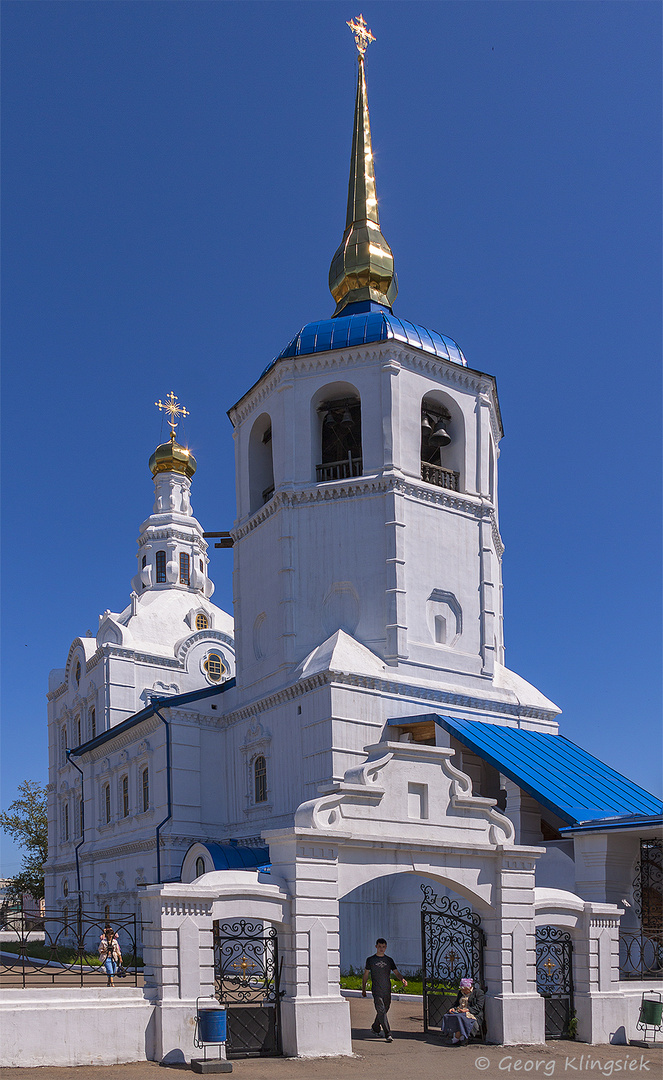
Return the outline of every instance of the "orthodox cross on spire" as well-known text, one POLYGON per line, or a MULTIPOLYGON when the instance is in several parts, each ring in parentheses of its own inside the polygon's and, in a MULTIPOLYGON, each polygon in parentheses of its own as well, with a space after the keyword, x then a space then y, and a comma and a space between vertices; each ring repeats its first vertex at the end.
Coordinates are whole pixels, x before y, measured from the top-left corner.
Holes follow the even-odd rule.
POLYGON ((158 409, 166 412, 168 423, 171 428, 171 438, 174 439, 175 435, 175 429, 178 423, 176 418, 190 415, 189 411, 182 405, 178 403, 177 396, 171 391, 166 397, 165 403, 160 400, 154 403, 158 409))
POLYGON ((362 60, 369 44, 376 40, 367 26, 362 14, 361 13, 357 20, 349 21, 346 23, 351 30, 354 36, 356 47, 362 60))

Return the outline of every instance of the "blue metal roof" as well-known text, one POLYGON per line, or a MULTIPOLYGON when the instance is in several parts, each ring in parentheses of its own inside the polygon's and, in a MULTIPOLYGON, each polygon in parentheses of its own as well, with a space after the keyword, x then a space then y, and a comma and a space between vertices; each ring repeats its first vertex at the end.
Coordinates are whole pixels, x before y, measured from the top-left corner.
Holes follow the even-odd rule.
POLYGON ((660 815, 663 811, 663 802, 562 736, 443 716, 433 715, 432 719, 463 744, 495 767, 540 803, 571 825, 603 818, 613 818, 625 815, 660 815))
POLYGON ((398 319, 386 310, 358 313, 306 324, 265 370, 267 370, 279 359, 322 352, 347 347, 388 340, 399 341, 466 367, 467 362, 458 345, 450 338, 407 321, 398 319))
POLYGON ((206 843, 205 846, 211 856, 215 870, 245 869, 252 870, 267 870, 270 865, 269 848, 265 846, 257 847, 241 846, 233 843, 206 843))

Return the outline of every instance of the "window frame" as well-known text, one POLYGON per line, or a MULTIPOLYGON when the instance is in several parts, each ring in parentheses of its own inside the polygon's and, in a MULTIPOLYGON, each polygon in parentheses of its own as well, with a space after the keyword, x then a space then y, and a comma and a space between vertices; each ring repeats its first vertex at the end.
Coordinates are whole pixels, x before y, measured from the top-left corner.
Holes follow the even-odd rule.
POLYGON ((179 583, 186 586, 190 586, 190 557, 188 553, 181 551, 179 554, 179 583))
POLYGON ((253 761, 253 785, 254 805, 260 805, 268 802, 267 791, 267 762, 264 754, 258 754, 253 761))
POLYGON ((157 550, 155 558, 155 566, 156 570, 155 575, 155 584, 163 584, 167 582, 166 573, 167 562, 166 551, 164 550, 157 550))

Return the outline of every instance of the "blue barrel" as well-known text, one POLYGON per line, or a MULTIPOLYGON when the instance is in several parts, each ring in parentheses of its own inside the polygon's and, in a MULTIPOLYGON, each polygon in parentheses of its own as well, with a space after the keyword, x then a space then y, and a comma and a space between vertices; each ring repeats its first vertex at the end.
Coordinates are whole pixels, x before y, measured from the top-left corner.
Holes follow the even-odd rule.
POLYGON ((201 1009, 198 1014, 199 1034, 199 1040, 204 1043, 222 1043, 226 1041, 226 1009, 201 1009))

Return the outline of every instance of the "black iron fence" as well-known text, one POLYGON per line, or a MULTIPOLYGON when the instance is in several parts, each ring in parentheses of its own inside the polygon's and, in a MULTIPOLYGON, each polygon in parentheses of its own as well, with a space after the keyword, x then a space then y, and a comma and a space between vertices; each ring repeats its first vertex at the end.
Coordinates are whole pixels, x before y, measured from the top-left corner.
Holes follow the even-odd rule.
POLYGON ((41 985, 68 986, 106 986, 108 977, 99 954, 100 941, 105 927, 110 924, 116 933, 122 956, 122 963, 114 977, 115 985, 138 986, 142 979, 142 958, 137 955, 138 920, 135 913, 90 912, 75 907, 46 912, 39 916, 22 910, 14 911, 5 922, 0 935, 0 983, 5 987, 21 987, 41 985))
POLYGON ((620 980, 637 979, 660 979, 663 975, 663 929, 649 929, 636 931, 620 930, 620 980))

